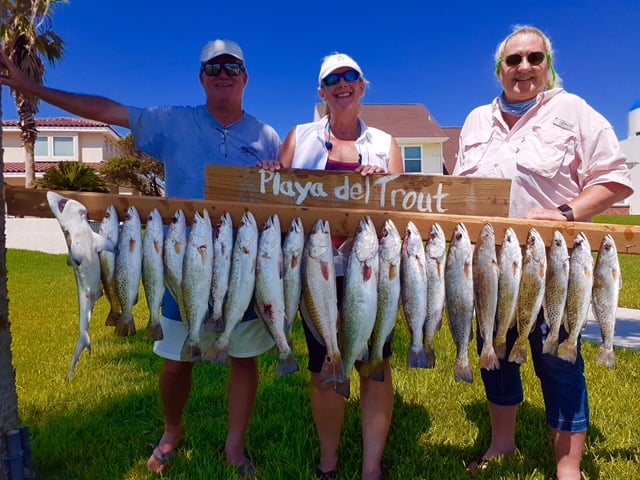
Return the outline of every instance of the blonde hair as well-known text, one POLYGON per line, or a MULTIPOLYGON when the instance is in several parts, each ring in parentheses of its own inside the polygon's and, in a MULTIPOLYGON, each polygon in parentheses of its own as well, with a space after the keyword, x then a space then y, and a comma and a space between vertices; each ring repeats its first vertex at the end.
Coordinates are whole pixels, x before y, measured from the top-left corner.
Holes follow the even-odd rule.
POLYGON ((526 25, 515 25, 513 29, 512 33, 505 38, 497 47, 494 58, 496 63, 496 75, 499 76, 501 65, 506 47, 509 40, 518 35, 526 34, 535 35, 542 39, 548 64, 549 65, 546 85, 549 89, 562 86, 562 80, 555 70, 553 64, 554 50, 550 38, 537 28, 526 25))

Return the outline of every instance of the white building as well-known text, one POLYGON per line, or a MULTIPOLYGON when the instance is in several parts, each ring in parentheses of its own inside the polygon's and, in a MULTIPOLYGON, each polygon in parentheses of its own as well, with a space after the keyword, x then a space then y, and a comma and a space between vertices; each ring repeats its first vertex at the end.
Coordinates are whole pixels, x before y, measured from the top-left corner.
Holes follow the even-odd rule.
POLYGON ((627 199, 629 206, 629 213, 636 215, 640 214, 640 170, 637 166, 640 162, 640 98, 635 101, 630 110, 628 116, 628 138, 620 142, 621 149, 628 159, 628 164, 631 169, 631 177, 635 190, 634 194, 627 199))

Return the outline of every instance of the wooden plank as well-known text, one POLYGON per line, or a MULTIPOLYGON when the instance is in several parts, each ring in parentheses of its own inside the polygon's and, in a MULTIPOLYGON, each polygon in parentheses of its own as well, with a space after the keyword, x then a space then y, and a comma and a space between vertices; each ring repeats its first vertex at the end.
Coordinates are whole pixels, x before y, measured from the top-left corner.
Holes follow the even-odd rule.
POLYGON ((410 174, 398 175, 379 174, 364 177, 358 173, 346 172, 290 169, 273 172, 255 168, 206 165, 204 199, 215 201, 243 201, 249 203, 334 208, 365 208, 369 210, 389 210, 422 213, 440 213, 473 215, 508 216, 511 180, 435 175, 410 174))
MULTIPOLYGON (((433 223, 438 222, 449 239, 456 224, 460 222, 465 224, 474 243, 481 228, 487 222, 494 226, 497 239, 500 243, 506 229, 511 226, 515 231, 522 245, 525 241, 529 228, 536 227, 548 246, 556 229, 563 233, 569 243, 580 232, 586 233, 593 251, 597 250, 603 235, 611 234, 620 253, 640 254, 640 227, 628 225, 544 221, 485 216, 457 215, 370 210, 349 208, 334 208, 263 204, 251 204, 244 202, 199 200, 59 191, 61 195, 77 200, 87 207, 90 219, 100 221, 107 207, 112 203, 122 218, 129 205, 136 206, 143 221, 154 207, 158 209, 165 223, 169 222, 175 211, 180 208, 184 211, 189 223, 196 212, 207 208, 215 222, 227 210, 231 215, 237 228, 244 211, 251 210, 260 226, 273 214, 278 214, 283 231, 287 230, 292 219, 298 216, 302 219, 307 234, 318 219, 329 220, 333 234, 352 236, 360 218, 369 214, 379 231, 387 219, 392 219, 401 233, 411 220, 426 239, 433 223)), ((4 187, 8 214, 18 216, 52 217, 46 198, 46 190, 27 190, 21 187, 4 187)))

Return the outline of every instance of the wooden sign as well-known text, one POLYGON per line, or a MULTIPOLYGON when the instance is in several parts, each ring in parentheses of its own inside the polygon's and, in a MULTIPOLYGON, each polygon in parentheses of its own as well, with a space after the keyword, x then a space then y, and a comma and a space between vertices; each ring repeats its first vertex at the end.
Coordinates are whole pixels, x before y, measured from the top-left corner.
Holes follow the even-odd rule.
MULTIPOLYGON (((540 233, 546 244, 550 244, 555 230, 559 230, 570 245, 579 232, 584 232, 588 237, 592 250, 597 250, 604 235, 609 233, 616 243, 619 253, 640 254, 640 227, 628 225, 544 221, 507 218, 502 217, 385 211, 354 208, 334 208, 280 205, 231 201, 215 201, 61 191, 61 195, 77 200, 87 208, 90 220, 100 221, 109 205, 114 205, 121 219, 131 204, 136 207, 144 224, 152 208, 157 208, 165 224, 169 223, 176 210, 183 209, 189 225, 196 211, 202 212, 206 208, 215 223, 224 212, 229 212, 237 228, 245 211, 251 210, 260 228, 272 214, 279 215, 282 231, 287 230, 293 218, 300 217, 305 227, 305 232, 309 233, 315 222, 320 219, 328 221, 334 234, 349 236, 353 235, 362 216, 369 214, 379 232, 387 219, 392 219, 402 235, 409 220, 414 223, 425 239, 434 223, 439 223, 449 240, 457 223, 464 223, 474 243, 477 239, 480 230, 485 223, 492 223, 496 234, 496 239, 499 244, 507 228, 513 228, 521 244, 525 242, 529 229, 534 226, 540 233)), ((20 216, 54 217, 47 203, 45 190, 28 190, 21 187, 5 186, 5 197, 8 215, 20 216)))
POLYGON ((358 173, 346 172, 290 169, 272 172, 258 168, 207 166, 205 174, 205 199, 213 201, 240 201, 250 203, 265 203, 276 205, 335 208, 351 208, 386 211, 424 213, 508 216, 511 180, 416 174, 377 174, 364 177, 358 173))

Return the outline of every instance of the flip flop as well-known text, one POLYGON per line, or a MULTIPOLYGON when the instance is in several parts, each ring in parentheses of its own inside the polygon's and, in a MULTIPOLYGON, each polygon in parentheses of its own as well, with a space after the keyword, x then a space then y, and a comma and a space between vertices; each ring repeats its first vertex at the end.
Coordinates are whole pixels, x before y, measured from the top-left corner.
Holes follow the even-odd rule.
POLYGON ((316 479, 319 480, 336 480, 337 478, 337 470, 330 471, 328 472, 324 472, 318 468, 316 470, 316 479))
POLYGON ((163 453, 160 449, 160 444, 153 449, 152 456, 158 464, 157 468, 151 471, 158 474, 166 471, 174 456, 174 451, 166 452, 163 453))
POLYGON ((235 467, 237 475, 241 478, 248 478, 246 479, 256 478, 256 471, 251 461, 247 458, 242 464, 238 465, 232 465, 235 467))
POLYGON ((496 456, 490 458, 482 457, 478 460, 472 462, 465 466, 465 471, 468 473, 478 473, 486 471, 489 468, 505 459, 512 457, 516 455, 517 450, 513 451, 513 452, 496 456))

